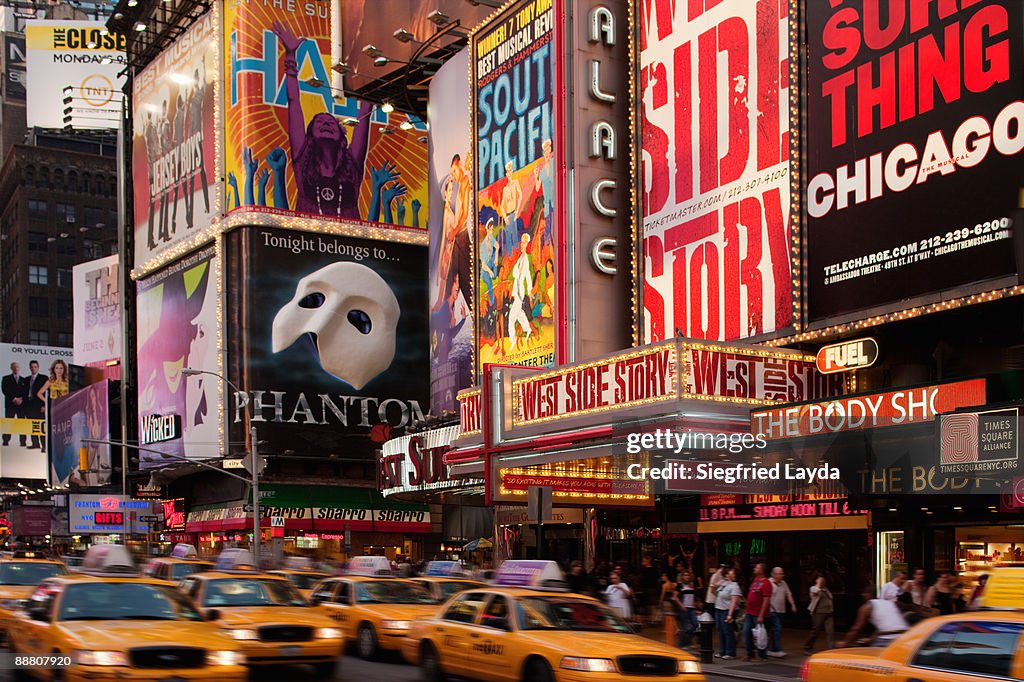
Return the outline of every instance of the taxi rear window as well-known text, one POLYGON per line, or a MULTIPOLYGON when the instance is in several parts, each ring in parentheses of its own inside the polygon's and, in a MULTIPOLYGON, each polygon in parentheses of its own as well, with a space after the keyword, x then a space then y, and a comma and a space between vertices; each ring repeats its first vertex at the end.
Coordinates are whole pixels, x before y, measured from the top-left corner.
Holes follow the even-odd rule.
POLYGON ((1013 658, 1021 644, 1021 635, 1024 631, 1024 624, 976 620, 945 623, 925 641, 915 655, 911 665, 946 671, 998 677, 1009 677, 1012 671, 1013 658))
POLYGON ((211 564, 195 562, 179 563, 171 564, 171 579, 177 581, 195 573, 205 571, 211 569, 211 564))
POLYGON ((32 562, 22 562, 13 561, 0 563, 0 585, 36 585, 48 578, 67 574, 66 568, 62 565, 54 563, 32 562))
POLYGON ((60 602, 58 620, 65 621, 137 620, 201 620, 190 602, 173 587, 133 582, 86 582, 68 585, 60 602))
POLYGON ((397 581, 369 581, 356 583, 356 602, 362 604, 432 604, 436 603, 432 596, 420 586, 415 584, 397 581))
POLYGON ((245 578, 222 578, 208 581, 203 595, 202 606, 207 607, 293 606, 304 606, 309 605, 287 581, 275 579, 245 578))

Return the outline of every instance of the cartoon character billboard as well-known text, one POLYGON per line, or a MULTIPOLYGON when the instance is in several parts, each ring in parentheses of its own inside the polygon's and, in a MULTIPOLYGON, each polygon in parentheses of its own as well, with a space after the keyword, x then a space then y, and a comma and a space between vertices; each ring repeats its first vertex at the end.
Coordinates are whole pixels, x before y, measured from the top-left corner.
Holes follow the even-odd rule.
POLYGON ((394 112, 389 115, 367 103, 345 98, 332 87, 332 33, 330 4, 226 3, 224 9, 226 65, 225 122, 226 199, 228 212, 241 206, 347 220, 359 220, 423 227, 426 221, 425 206, 427 198, 425 124, 417 118, 394 112))
POLYGON ((152 276, 138 282, 137 308, 138 342, 138 407, 140 434, 146 432, 145 425, 160 417, 180 416, 181 436, 161 442, 143 442, 139 451, 140 469, 151 468, 174 464, 184 458, 204 459, 221 455, 218 425, 220 414, 220 388, 218 378, 208 375, 185 376, 184 368, 217 371, 217 284, 215 250, 211 247, 193 254, 152 276))

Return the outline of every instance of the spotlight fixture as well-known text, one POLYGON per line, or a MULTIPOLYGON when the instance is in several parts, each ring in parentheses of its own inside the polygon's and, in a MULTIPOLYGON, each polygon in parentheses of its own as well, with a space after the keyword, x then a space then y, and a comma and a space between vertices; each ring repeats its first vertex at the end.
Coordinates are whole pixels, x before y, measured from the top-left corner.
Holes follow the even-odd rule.
POLYGON ((326 83, 323 81, 314 77, 310 77, 306 82, 306 84, 313 88, 318 89, 325 87, 326 83))
POLYGON ((354 117, 344 117, 341 122, 347 126, 354 126, 358 124, 358 118, 354 117))
POLYGON ((427 136, 425 135, 424 135, 417 138, 417 141, 422 144, 426 144, 429 140, 427 136))
POLYGON ((144 32, 147 30, 147 26, 145 23, 141 22, 137 22, 134 26, 134 30, 138 32, 144 32))
POLYGON ((404 28, 400 28, 393 32, 393 37, 397 40, 403 43, 407 43, 411 41, 415 40, 415 36, 409 31, 404 28))
POLYGON ((113 59, 108 56, 104 56, 106 57, 101 58, 101 64, 107 65, 112 63, 113 59))
POLYGON ((396 132, 395 128, 390 126, 383 127, 385 128, 380 129, 380 133, 386 135, 391 135, 395 133, 396 132))
POLYGON ((428 15, 427 19, 439 26, 445 26, 451 23, 451 18, 443 12, 439 10, 435 10, 428 15))
POLYGON ((109 30, 106 26, 102 26, 99 31, 101 36, 105 36, 109 34, 109 30))
POLYGON ((410 130, 414 127, 412 123, 408 120, 406 120, 401 123, 399 127, 403 130, 406 131, 410 130))
POLYGON ((379 56, 374 59, 374 65, 378 67, 382 67, 386 66, 389 62, 388 58, 384 56, 379 56))
POLYGON ((94 49, 97 47, 97 43, 94 41, 89 41, 86 46, 90 49, 94 49))
POLYGON ((392 103, 387 100, 381 107, 381 111, 386 114, 390 114, 394 111, 394 107, 392 103))
POLYGON ((127 4, 129 8, 130 7, 136 7, 138 4, 138 0, 129 0, 127 4))
POLYGON ((362 52, 369 57, 374 58, 382 55, 381 50, 372 44, 367 44, 362 48, 362 52))
POLYGON ((340 74, 345 74, 349 73, 351 69, 347 62, 341 61, 331 67, 334 71, 340 74))

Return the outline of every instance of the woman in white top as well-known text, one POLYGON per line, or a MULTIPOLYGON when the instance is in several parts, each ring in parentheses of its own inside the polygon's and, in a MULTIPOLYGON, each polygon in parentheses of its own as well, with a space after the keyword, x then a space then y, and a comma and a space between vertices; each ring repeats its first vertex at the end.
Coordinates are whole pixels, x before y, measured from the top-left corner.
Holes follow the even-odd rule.
POLYGON ((630 620, 632 616, 630 598, 633 592, 627 584, 621 580, 620 574, 616 572, 611 574, 610 578, 611 582, 605 590, 608 606, 617 611, 623 619, 630 620))
POLYGON ((724 577, 716 592, 715 607, 715 613, 716 623, 719 634, 720 647, 718 657, 727 660, 735 659, 736 653, 736 618, 740 615, 738 605, 742 592, 736 581, 736 571, 732 568, 727 568, 724 573, 724 577))

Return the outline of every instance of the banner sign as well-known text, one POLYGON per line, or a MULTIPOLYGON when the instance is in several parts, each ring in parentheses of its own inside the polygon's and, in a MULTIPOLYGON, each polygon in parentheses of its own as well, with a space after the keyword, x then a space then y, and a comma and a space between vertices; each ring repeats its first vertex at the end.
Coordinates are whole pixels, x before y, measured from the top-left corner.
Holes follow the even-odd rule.
POLYGON ((477 434, 481 432, 482 426, 481 422, 482 414, 482 399, 480 389, 473 389, 463 391, 458 394, 459 411, 460 419, 460 437, 477 434))
POLYGON ((51 480, 54 485, 68 485, 72 487, 89 487, 109 485, 111 477, 111 449, 109 444, 89 441, 107 441, 111 440, 109 408, 109 382, 105 380, 93 384, 51 402, 50 427, 51 480), (80 448, 86 448, 88 465, 85 471, 80 469, 80 448))
POLYGON ((833 501, 756 504, 728 506, 700 507, 699 512, 699 521, 803 518, 863 515, 868 511, 854 508, 846 500, 833 500, 833 501))
POLYGON ((1017 471, 1020 453, 1020 407, 962 412, 941 415, 939 432, 940 470, 943 475, 958 475, 1012 470, 1017 471))
POLYGON ((215 104, 220 96, 219 55, 217 40, 218 26, 213 12, 206 12, 133 79, 133 109, 132 174, 134 181, 135 266, 140 267, 208 227, 218 211, 218 164, 215 138, 218 133, 215 104))
POLYGON ((75 265, 72 272, 73 296, 73 328, 74 364, 86 366, 104 366, 108 360, 120 360, 122 341, 119 256, 113 255, 107 257, 75 265))
POLYGON ((451 478, 448 466, 444 462, 444 454, 451 449, 451 444, 459 435, 459 424, 448 426, 390 440, 384 443, 381 454, 378 459, 378 489, 385 496, 401 492, 450 489, 484 482, 451 478))
POLYGON ((826 402, 810 403, 756 410, 751 413, 751 432, 771 440, 822 435, 865 429, 922 423, 934 420, 938 414, 952 411, 958 408, 986 404, 986 383, 983 378, 865 395, 846 396, 826 402))
POLYGON ((563 169, 560 111, 557 94, 562 92, 562 70, 559 64, 562 18, 561 0, 520 0, 507 5, 473 33, 470 42, 471 89, 474 120, 476 239, 478 270, 476 313, 478 341, 476 352, 478 364, 499 363, 550 368, 556 361, 557 279, 559 258, 556 240, 564 211, 556 191, 563 169))
POLYGON ((72 361, 72 348, 10 344, 0 344, 0 383, 4 399, 4 418, 0 424, 0 478, 50 480, 50 468, 46 445, 47 425, 46 394, 53 398, 67 394, 69 390, 68 364, 72 361))
POLYGON ((173 265, 137 283, 138 355, 138 405, 139 433, 152 441, 139 453, 141 469, 172 465, 185 458, 207 459, 221 456, 218 422, 220 418, 220 379, 204 374, 186 376, 181 372, 185 368, 217 372, 217 281, 214 248, 210 247, 178 261, 173 265), (182 437, 161 442, 152 436, 174 435, 151 427, 158 424, 163 425, 168 415, 180 415, 179 427, 171 430, 182 437), (159 453, 168 453, 169 458, 162 458, 159 453))
POLYGON ((673 2, 649 0, 637 3, 640 22, 640 75, 639 82, 641 149, 639 188, 642 206, 644 341, 649 343, 677 336, 727 341, 770 333, 793 325, 793 290, 791 265, 790 136, 790 2, 786 0, 728 0, 716 2, 673 2))
POLYGON ((73 535, 95 533, 105 534, 122 533, 126 531, 130 534, 148 532, 151 526, 138 520, 138 516, 151 515, 152 503, 148 501, 130 500, 114 495, 70 495, 68 499, 69 525, 68 530, 73 535))
POLYGON ((434 414, 455 410, 457 392, 473 385, 473 305, 475 300, 473 294, 473 176, 470 170, 471 133, 468 84, 469 51, 465 48, 445 63, 431 79, 428 111, 430 148, 429 255, 431 379, 431 409, 434 414))
POLYGON ((851 340, 825 346, 820 349, 816 356, 816 365, 819 372, 823 374, 852 371, 869 367, 875 363, 880 355, 878 345, 874 338, 868 338, 851 340))
POLYGON ((27 123, 29 127, 60 129, 65 127, 65 89, 70 88, 70 124, 76 129, 117 129, 121 115, 122 99, 126 70, 125 39, 123 35, 102 32, 104 23, 96 21, 31 20, 25 24, 27 83, 27 123))
POLYGON ((24 35, 4 32, 3 36, 4 44, 4 53, 3 62, 4 74, 3 97, 4 101, 18 102, 24 105, 26 98, 27 79, 26 68, 26 47, 24 35))
POLYGON ((245 337, 229 347, 246 349, 246 356, 231 359, 246 370, 235 382, 250 389, 231 400, 232 441, 244 442, 247 414, 251 414, 265 453, 299 452, 304 455, 364 456, 375 463, 375 451, 391 437, 391 431, 425 418, 429 393, 425 247, 320 233, 254 227, 232 234, 249 241, 245 257, 248 266, 233 273, 239 295, 234 313, 240 316, 234 332, 245 337))
POLYGON ((806 6, 807 62, 806 118, 806 240, 808 315, 811 322, 892 306, 911 309, 917 299, 988 280, 1016 274, 1010 227, 1012 212, 1018 208, 1024 172, 1019 155, 1024 146, 1024 8, 1018 0, 992 0, 987 2, 887 3, 884 20, 875 3, 807 2, 806 6))
POLYGON ((225 109, 225 146, 227 211, 243 207, 322 218, 395 224, 420 228, 426 226, 427 172, 426 125, 418 118, 395 112, 387 114, 368 103, 340 97, 332 86, 331 65, 344 59, 332 59, 332 18, 336 15, 330 3, 228 3, 224 5, 225 109))

